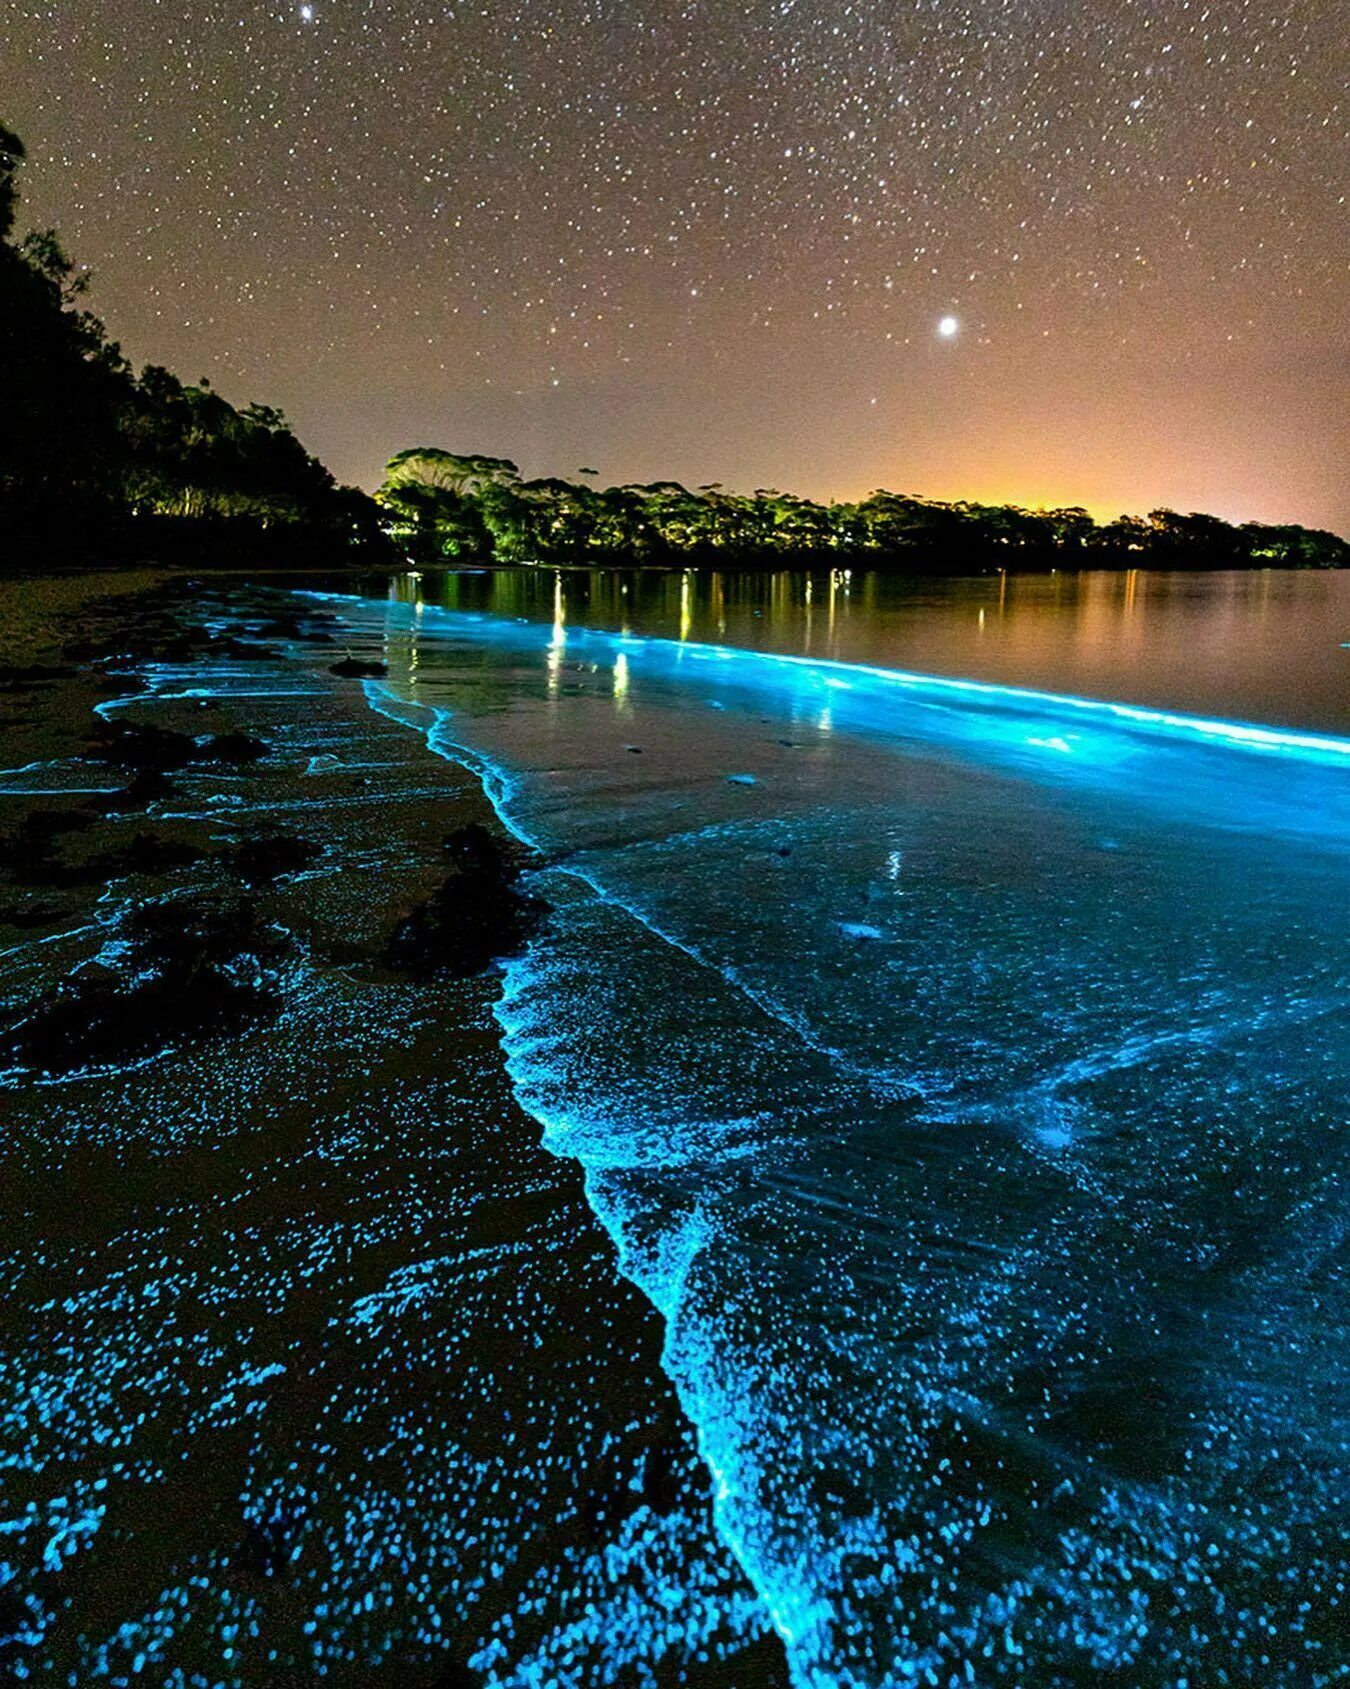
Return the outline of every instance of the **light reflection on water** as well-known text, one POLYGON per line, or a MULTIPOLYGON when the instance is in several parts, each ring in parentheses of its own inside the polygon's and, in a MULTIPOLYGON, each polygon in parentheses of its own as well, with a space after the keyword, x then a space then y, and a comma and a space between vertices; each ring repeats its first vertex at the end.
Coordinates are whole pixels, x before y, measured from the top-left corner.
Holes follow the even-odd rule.
POLYGON ((719 1524, 788 1642, 798 1686, 873 1689, 913 1682, 1032 1685, 1327 1684, 1344 1661, 1336 1646, 1347 1304, 1333 1256, 1345 1233, 1347 748, 1325 670, 1317 710, 1295 708, 1297 643, 1345 600, 1341 582, 1280 576, 1281 637, 1233 645, 1233 685, 1184 697, 1186 628, 1261 618, 1256 578, 1165 584, 1152 696, 1113 682, 1122 625, 1156 582, 1036 580, 1031 610, 1009 607, 1025 581, 904 585, 841 579, 549 575, 432 582, 450 609, 345 604, 343 619, 390 664, 370 703, 481 770, 507 822, 554 854, 540 885, 556 906, 540 942, 508 969, 499 1015, 517 1092, 558 1153, 577 1157, 626 1271, 667 1319, 667 1360, 715 1477, 719 1524), (1043 664, 954 684, 921 672, 981 673, 960 645, 996 623, 998 596, 1043 664), (1223 718, 1280 721, 1261 689, 1279 682, 1295 731, 1228 729, 1223 718), (1069 660, 1096 595, 1102 627, 1088 679, 1069 660))
POLYGON ((398 600, 553 623, 557 635, 570 623, 694 642, 715 642, 841 661, 980 678, 1098 698, 1119 699, 1232 718, 1338 729, 1350 723, 1350 573, 1278 571, 1171 574, 1136 571, 909 578, 873 573, 758 573, 521 569, 395 578, 388 590, 398 600))

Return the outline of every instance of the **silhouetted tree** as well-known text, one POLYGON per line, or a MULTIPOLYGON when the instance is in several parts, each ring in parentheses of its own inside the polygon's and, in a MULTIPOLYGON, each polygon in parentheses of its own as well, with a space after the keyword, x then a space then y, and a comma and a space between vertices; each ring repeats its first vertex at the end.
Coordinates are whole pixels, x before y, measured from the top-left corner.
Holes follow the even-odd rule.
POLYGON ((303 449, 276 408, 256 403, 238 411, 204 381, 188 388, 166 370, 148 365, 138 379, 98 318, 82 306, 91 277, 68 257, 54 229, 33 232, 13 242, 18 173, 25 152, 17 135, 0 126, 0 521, 8 537, 42 547, 78 541, 111 554, 231 548, 242 534, 266 535, 340 556, 352 549, 388 551, 373 502, 353 489, 338 489, 330 473, 303 449))
POLYGON ((521 562, 841 564, 953 571, 992 567, 1091 566, 1244 567, 1275 561, 1318 567, 1350 562, 1350 548, 1334 537, 1296 528, 1233 527, 1216 518, 1157 510, 1146 520, 1127 516, 1099 526, 1080 506, 1033 511, 1015 506, 939 501, 881 490, 856 503, 823 505, 770 487, 742 496, 711 482, 693 491, 675 480, 598 488, 556 477, 524 481, 513 462, 418 447, 392 458, 378 495, 389 530, 410 555, 521 562))
POLYGON ((13 228, 18 196, 17 179, 18 170, 25 156, 25 150, 21 139, 6 127, 0 124, 0 240, 8 240, 13 228))

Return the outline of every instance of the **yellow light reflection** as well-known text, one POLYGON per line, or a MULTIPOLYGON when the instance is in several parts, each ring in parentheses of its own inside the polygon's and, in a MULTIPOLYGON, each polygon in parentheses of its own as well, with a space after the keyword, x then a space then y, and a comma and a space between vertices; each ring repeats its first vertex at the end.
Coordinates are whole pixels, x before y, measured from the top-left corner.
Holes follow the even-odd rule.
POLYGON ((556 697, 559 689, 560 674, 565 654, 566 640, 566 624, 562 577, 560 572, 555 574, 552 635, 547 651, 546 659, 548 678, 547 685, 549 697, 556 697))

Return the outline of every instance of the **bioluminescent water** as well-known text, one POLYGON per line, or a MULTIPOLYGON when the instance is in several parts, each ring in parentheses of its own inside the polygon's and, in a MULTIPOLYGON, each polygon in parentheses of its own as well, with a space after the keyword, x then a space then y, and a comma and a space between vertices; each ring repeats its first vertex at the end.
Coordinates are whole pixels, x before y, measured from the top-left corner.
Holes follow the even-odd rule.
POLYGON ((715 1482, 716 1524, 767 1607, 802 1689, 880 1689, 912 1684, 1297 1685, 1334 1682, 1346 1669, 1342 1511, 1346 1488, 1345 1098, 1350 1088, 1350 740, 1327 729, 951 677, 524 617, 332 598, 355 648, 383 653, 389 677, 365 683, 370 708, 480 771, 505 821, 547 856, 535 883, 555 908, 546 936, 508 968, 498 1014, 517 1091, 557 1155, 576 1158, 626 1273, 665 1317, 665 1360, 715 1482))
MULTIPOLYGON (((617 1269, 609 1239, 588 1210, 575 1164, 543 1151, 534 1121, 513 1106, 492 1011, 496 980, 410 980, 379 964, 390 925, 445 876, 444 831, 487 810, 477 780, 367 705, 359 684, 330 675, 332 648, 143 663, 141 687, 101 707, 113 720, 161 731, 249 730, 268 748, 254 765, 198 764, 179 770, 151 814, 89 811, 90 796, 115 794, 127 775, 75 753, 14 760, 0 778, 5 875, 0 914, 0 1038, 36 1005, 69 1002, 90 979, 125 976, 128 924, 140 913, 246 900, 281 951, 230 961, 231 974, 275 990, 276 1016, 183 1038, 140 1005, 125 1054, 99 1047, 49 1070, 0 1053, 0 1676, 11 1683, 246 1689, 292 1686, 539 1689, 551 1683, 714 1689, 743 1677, 747 1652, 781 1656, 762 1603, 709 1517, 706 1473, 659 1363, 660 1321, 617 1269), (242 894, 223 853, 278 828, 302 830, 320 849, 300 871, 242 894), (15 815, 71 821, 93 870, 43 876, 43 831, 15 832, 15 815), (154 875, 109 859, 138 836, 172 836, 204 851, 176 873, 154 875), (23 924, 32 879, 47 912, 23 924)), ((257 595, 234 605, 227 626, 248 630, 257 595)))
POLYGON ((1345 1115, 1350 751, 1332 581, 897 584, 525 574, 392 585, 392 602, 339 597, 293 639, 273 590, 185 591, 150 612, 135 676, 46 679, 23 696, 0 783, 0 1032, 104 979, 132 985, 136 911, 243 897, 271 937, 228 964, 275 993, 274 1016, 36 1068, 8 1041, 0 1086, 0 1674, 43 1684, 248 1689, 303 1683, 516 1689, 777 1689, 784 1662, 804 1689, 1328 1686, 1345 1678, 1345 1115), (391 929, 446 875, 445 832, 487 813, 480 787, 540 856, 527 881, 553 905, 545 932, 496 979, 404 978, 382 962, 391 929), (85 736, 89 713, 187 739, 255 735, 257 761, 190 760, 135 806, 85 736), (239 884, 240 843, 281 832, 316 848, 274 885, 239 884), (344 653, 388 664, 378 681, 332 670, 344 653), (1148 658, 1127 676, 1109 631, 1148 658), (198 852, 154 871, 155 848, 198 852))

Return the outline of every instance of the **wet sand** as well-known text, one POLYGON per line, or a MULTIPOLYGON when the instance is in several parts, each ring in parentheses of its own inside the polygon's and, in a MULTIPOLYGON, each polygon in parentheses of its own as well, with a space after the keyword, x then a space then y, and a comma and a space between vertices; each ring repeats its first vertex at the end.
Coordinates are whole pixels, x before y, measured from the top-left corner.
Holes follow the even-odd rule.
POLYGON ((403 978, 380 955, 392 927, 445 877, 444 834, 494 816, 473 777, 367 707, 359 681, 328 672, 341 648, 256 634, 266 617, 295 612, 280 596, 215 579, 204 589, 129 574, 0 587, 1 661, 47 674, 10 675, 0 696, 0 838, 9 846, 0 897, 0 1022, 11 1028, 43 1008, 72 976, 119 978, 119 947, 136 906, 242 901, 277 943, 262 972, 280 1007, 229 1036, 190 1036, 89 1071, 47 1075, 13 1064, 0 1090, 0 1442, 6 1458, 0 1544, 0 1672, 40 1683, 287 1684, 776 1684, 784 1681, 781 1649, 743 1575, 712 1530, 706 1472, 660 1363, 661 1321, 617 1271, 612 1243, 590 1214, 577 1168, 539 1148, 539 1127, 515 1103, 491 1012, 498 981, 403 978), (98 705, 113 719, 196 735, 251 735, 267 747, 256 763, 190 763, 157 802, 70 826, 27 819, 37 813, 88 818, 131 771, 83 759, 98 705), (229 866, 241 843, 276 833, 302 837, 322 852, 298 872, 250 889, 229 866), (140 835, 203 853, 166 872, 83 873, 140 835), (175 646, 167 629, 215 624, 216 643, 175 646), (151 688, 117 704, 127 673, 151 688))

